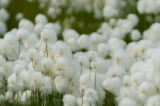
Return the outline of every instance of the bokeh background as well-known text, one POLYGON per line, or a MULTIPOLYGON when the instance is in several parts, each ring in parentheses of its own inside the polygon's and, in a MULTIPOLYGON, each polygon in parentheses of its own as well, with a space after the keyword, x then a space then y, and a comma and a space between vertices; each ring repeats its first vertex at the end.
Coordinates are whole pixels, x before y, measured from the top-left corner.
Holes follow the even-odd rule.
MULTIPOLYGON (((16 20, 16 17, 18 13, 22 13, 24 18, 31 20, 33 22, 34 22, 35 16, 40 13, 45 14, 46 17, 48 18, 49 22, 58 22, 62 25, 62 28, 64 28, 63 26, 67 27, 64 24, 68 23, 67 24, 68 29, 69 28, 73 28, 74 29, 81 34, 88 34, 97 30, 97 28, 99 28, 102 22, 106 22, 110 20, 108 20, 103 18, 97 19, 94 18, 94 12, 88 13, 84 11, 78 12, 74 12, 71 14, 66 14, 69 4, 62 8, 62 12, 54 19, 49 17, 47 13, 48 6, 47 8, 47 6, 43 9, 42 9, 38 6, 40 5, 38 1, 39 0, 35 0, 31 2, 29 2, 26 0, 11 0, 7 8, 6 8, 10 15, 10 17, 8 21, 7 22, 7 27, 8 31, 12 29, 17 27, 19 21, 16 20), (71 22, 67 20, 75 20, 71 22)), ((126 18, 127 14, 130 13, 136 13, 139 18, 139 24, 135 27, 138 29, 142 32, 148 28, 153 22, 151 22, 147 21, 146 16, 148 16, 152 18, 156 18, 154 14, 147 14, 149 15, 144 14, 140 14, 137 12, 137 8, 133 6, 132 2, 128 2, 131 0, 125 0, 127 4, 127 8, 122 8, 122 14, 117 17, 114 18, 126 18)), ((130 41, 128 36, 125 37, 126 41, 128 42, 130 41)), ((2 34, 1 37, 3 37, 2 34)), ((137 1, 139 0, 135 0, 137 1)), ((49 6, 49 3, 48 4, 49 6)))

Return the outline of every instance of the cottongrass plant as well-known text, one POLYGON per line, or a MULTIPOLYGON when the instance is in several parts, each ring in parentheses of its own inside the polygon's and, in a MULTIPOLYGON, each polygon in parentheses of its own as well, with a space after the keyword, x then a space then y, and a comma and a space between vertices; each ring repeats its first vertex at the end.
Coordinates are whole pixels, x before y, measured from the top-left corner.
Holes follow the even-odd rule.
MULTIPOLYGON (((160 36, 160 24, 155 21, 159 12, 159 2, 155 0, 154 1, 148 0, 131 1, 125 0, 45 0, 47 1, 38 0, 41 9, 46 9, 48 16, 54 20, 57 16, 62 20, 60 21, 49 22, 46 15, 40 14, 36 15, 34 23, 28 19, 21 17, 18 24, 18 28, 14 28, 7 32, 5 23, 9 17, 9 13, 4 9, 10 1, 8 0, 0 0, 0 7, 4 7, 0 11, 0 32, 3 36, 0 40, 0 105, 11 105, 16 106, 20 105, 33 106, 48 106, 52 105, 57 106, 133 106, 159 106, 160 92, 160 70, 160 61, 159 54, 160 50, 159 46, 160 36), (69 27, 67 22, 71 23, 75 21, 75 17, 80 13, 84 18, 83 12, 87 14, 92 14, 91 22, 98 20, 103 20, 98 29, 88 33, 80 33, 72 27, 69 27), (141 14, 146 14, 154 13, 154 18, 146 16, 146 20, 150 20, 151 24, 145 30, 141 28, 142 20, 141 14), (126 6, 135 7, 138 11, 131 13, 132 9, 130 8, 122 14, 121 13, 126 6), (66 19, 69 15, 74 16, 70 19, 66 19), (59 16, 63 13, 64 17, 59 16)), ((76 26, 84 27, 84 22, 78 21, 76 26)), ((32 2, 35 0, 28 0, 28 2, 32 2)))

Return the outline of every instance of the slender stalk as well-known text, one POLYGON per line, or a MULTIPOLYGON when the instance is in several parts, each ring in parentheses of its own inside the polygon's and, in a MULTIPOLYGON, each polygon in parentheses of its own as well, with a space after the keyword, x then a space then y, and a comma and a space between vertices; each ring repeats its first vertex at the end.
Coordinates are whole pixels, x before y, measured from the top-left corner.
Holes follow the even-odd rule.
POLYGON ((96 90, 96 70, 95 73, 95 82, 94 87, 96 90))
POLYGON ((89 60, 90 64, 90 68, 89 66, 90 72, 90 81, 91 79, 91 68, 92 70, 91 65, 91 60, 89 60))
POLYGON ((115 59, 117 60, 117 64, 119 67, 119 64, 120 58, 115 59))
POLYGON ((17 94, 17 106, 18 104, 18 92, 17 94))
POLYGON ((91 81, 91 68, 90 70, 90 77, 89 75, 91 81))
POLYGON ((18 49, 19 53, 18 51, 19 55, 20 55, 20 53, 21 49, 20 51, 21 44, 21 40, 19 40, 18 45, 18 49))
POLYGON ((1 104, 2 102, 2 97, 1 99, 1 104))
POLYGON ((37 103, 37 87, 36 90, 36 106, 38 106, 37 103))
POLYGON ((33 99, 33 104, 35 104, 35 95, 34 94, 35 92, 32 93, 33 99))
POLYGON ((81 76, 82 74, 82 64, 81 66, 81 76))
POLYGON ((39 106, 39 91, 37 89, 37 102, 38 106, 39 106))
POLYGON ((27 104, 27 106, 28 106, 28 103, 27 92, 26 92, 27 104))
POLYGON ((35 67, 33 62, 32 60, 32 65, 35 70, 35 67))
POLYGON ((82 105, 80 106, 83 106, 83 97, 84 93, 83 95, 83 89, 82 91, 82 105))
POLYGON ((46 52, 48 58, 48 46, 46 42, 46 52))
POLYGON ((14 106, 14 92, 13 94, 13 106, 14 106))
POLYGON ((98 106, 98 102, 96 100, 96 105, 98 106))
POLYGON ((30 99, 32 105, 33 102, 33 93, 31 91, 31 98, 30 99))

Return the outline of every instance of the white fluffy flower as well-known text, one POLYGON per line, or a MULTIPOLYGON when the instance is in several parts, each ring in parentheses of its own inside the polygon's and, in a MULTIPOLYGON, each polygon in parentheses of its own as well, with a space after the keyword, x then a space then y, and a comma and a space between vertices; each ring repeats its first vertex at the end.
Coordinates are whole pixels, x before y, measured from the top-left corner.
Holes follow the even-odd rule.
POLYGON ((137 30, 133 30, 131 33, 131 39, 134 40, 139 40, 141 36, 140 32, 137 30))
POLYGON ((70 94, 65 94, 63 98, 63 100, 64 106, 76 106, 76 100, 75 96, 74 96, 70 94))
POLYGON ((13 74, 9 76, 8 79, 8 88, 12 91, 16 91, 17 81, 17 76, 14 74, 13 74))
POLYGON ((52 30, 56 32, 54 33, 58 34, 56 35, 60 34, 61 28, 60 24, 57 22, 55 23, 48 23, 43 27, 46 29, 52 30))
POLYGON ((79 36, 79 34, 74 30, 70 29, 66 29, 65 31, 64 29, 63 35, 64 41, 68 41, 68 39, 73 38, 78 38, 79 36))
POLYGON ((97 48, 97 50, 100 56, 104 57, 104 58, 108 56, 109 52, 109 48, 108 47, 105 43, 100 43, 97 48))
POLYGON ((94 89, 88 88, 90 89, 85 90, 84 96, 88 99, 90 99, 88 100, 92 103, 96 103, 98 101, 98 97, 97 93, 94 89))
POLYGON ((3 8, 1 9, 0 10, 0 19, 1 21, 5 21, 8 20, 9 16, 8 12, 3 8))
POLYGON ((105 6, 103 10, 103 14, 105 18, 111 18, 117 15, 118 13, 118 11, 113 7, 108 5, 106 6, 105 6))
POLYGON ((19 23, 18 27, 19 25, 19 28, 23 28, 27 30, 32 32, 34 28, 34 26, 32 22, 26 19, 22 19, 19 23))
POLYGON ((3 7, 4 8, 8 6, 10 2, 10 0, 0 0, 0 7, 3 7))
POLYGON ((120 79, 116 77, 114 78, 109 78, 104 81, 103 84, 104 89, 105 89, 117 95, 119 93, 119 89, 122 85, 122 83, 120 79))
POLYGON ((36 85, 36 87, 40 87, 41 83, 42 85, 43 76, 41 72, 33 72, 31 75, 31 82, 34 82, 36 85))
POLYGON ((23 13, 20 12, 16 14, 16 19, 17 21, 21 20, 24 16, 23 13))
POLYGON ((28 52, 27 56, 28 54, 28 59, 31 61, 35 61, 39 60, 39 56, 40 58, 38 51, 35 49, 29 49, 28 52))
POLYGON ((89 86, 90 88, 91 83, 88 82, 90 78, 90 74, 88 73, 84 73, 86 74, 82 74, 80 78, 80 90, 84 90, 88 88, 89 86))
POLYGON ((12 100, 13 96, 13 93, 11 91, 7 91, 5 95, 5 98, 8 100, 12 100))
POLYGON ((41 33, 41 39, 46 43, 55 43, 57 39, 57 37, 56 33, 52 30, 48 29, 44 29, 41 33))
POLYGON ((47 18, 42 14, 38 14, 35 18, 35 20, 36 24, 41 23, 46 24, 47 22, 47 18))
POLYGON ((157 95, 151 96, 147 101, 146 106, 155 106, 153 105, 158 106, 160 105, 160 100, 159 102, 160 98, 160 95, 158 93, 157 95))
POLYGON ((57 76, 54 81, 57 91, 60 93, 66 92, 66 91, 69 86, 69 81, 60 76, 57 76))
POLYGON ((0 77, 1 79, 4 75, 5 76, 6 73, 3 67, 0 66, 0 77))
POLYGON ((27 40, 27 37, 28 39, 30 35, 29 31, 26 30, 22 28, 21 28, 19 29, 18 29, 17 33, 17 37, 18 41, 22 41, 27 40))
POLYGON ((3 35, 7 30, 6 24, 4 22, 0 21, 0 34, 3 35))
POLYGON ((25 70, 21 72, 19 76, 24 85, 27 87, 29 86, 30 79, 30 75, 29 71, 25 71, 25 70))
POLYGON ((128 98, 126 98, 124 99, 119 102, 119 106, 138 106, 137 102, 135 100, 128 98))
POLYGON ((94 61, 99 58, 99 56, 97 52, 95 51, 88 51, 88 55, 87 55, 90 62, 93 61, 94 61))
POLYGON ((153 95, 156 94, 156 88, 154 84, 149 82, 144 82, 139 86, 138 91, 139 89, 139 96, 142 100, 144 103, 146 101, 148 97, 153 95))
POLYGON ((45 71, 51 71, 53 67, 53 63, 52 59, 48 58, 45 58, 41 59, 41 64, 43 67, 45 71))
POLYGON ((21 102, 26 102, 28 98, 28 102, 31 96, 31 92, 32 91, 28 90, 24 92, 23 93, 21 98, 21 102))
POLYGON ((108 71, 108 69, 107 62, 104 60, 100 58, 96 59, 96 60, 91 62, 91 68, 95 71, 100 73, 104 73, 108 71))
POLYGON ((21 64, 16 64, 13 70, 16 75, 20 74, 21 71, 25 70, 25 66, 24 66, 21 64))
POLYGON ((91 44, 91 42, 88 36, 83 34, 84 35, 82 35, 78 38, 77 43, 81 48, 85 48, 85 49, 89 48, 89 47, 91 44))
POLYGON ((52 92, 52 84, 51 86, 52 81, 50 77, 46 76, 47 77, 44 77, 42 82, 40 90, 43 92, 41 93, 47 94, 51 94, 52 92))
POLYGON ((107 73, 107 77, 110 78, 108 77, 112 78, 117 77, 122 78, 126 73, 124 68, 117 66, 114 66, 110 67, 107 73))
POLYGON ((44 25, 43 23, 39 23, 35 25, 34 28, 35 33, 39 36, 40 36, 42 29, 43 31, 44 25))
POLYGON ((63 77, 68 79, 69 78, 70 79, 73 75, 74 72, 73 71, 74 67, 73 69, 74 66, 71 67, 72 63, 67 60, 67 58, 63 57, 58 57, 60 58, 56 59, 56 64, 55 62, 54 68, 58 76, 59 75, 63 76, 63 77))

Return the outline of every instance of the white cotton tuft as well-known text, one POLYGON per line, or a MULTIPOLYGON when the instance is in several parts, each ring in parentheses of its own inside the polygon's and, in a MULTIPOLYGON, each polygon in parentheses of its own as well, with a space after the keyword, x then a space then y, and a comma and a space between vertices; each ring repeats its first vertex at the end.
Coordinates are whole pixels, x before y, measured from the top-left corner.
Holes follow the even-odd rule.
POLYGON ((85 91, 84 96, 92 103, 96 103, 98 101, 98 97, 97 93, 94 89, 90 88, 86 90, 85 91))
POLYGON ((139 40, 141 36, 140 32, 137 30, 133 30, 131 33, 131 39, 134 40, 139 40))
POLYGON ((40 56, 37 50, 35 49, 30 49, 29 48, 28 52, 27 56, 28 54, 28 59, 31 61, 38 61, 40 57, 40 56))
POLYGON ((47 94, 51 94, 52 92, 52 84, 51 86, 52 82, 52 81, 50 77, 46 76, 43 78, 43 79, 40 90, 43 92, 41 93, 47 94))
POLYGON ((52 43, 52 44, 56 42, 57 38, 57 34, 52 30, 48 29, 44 29, 41 33, 41 39, 46 43, 52 43))
POLYGON ((99 58, 99 56, 97 52, 95 51, 88 51, 88 58, 90 62, 93 61, 94 61, 99 58))
POLYGON ((42 73, 40 72, 33 72, 31 75, 31 82, 33 82, 37 85, 35 86, 39 88, 42 83, 43 77, 42 73))
POLYGON ((104 60, 100 58, 96 59, 96 60, 91 62, 91 66, 92 70, 93 70, 99 73, 104 73, 108 71, 108 69, 107 62, 104 60))
POLYGON ((41 63, 45 71, 51 71, 53 67, 53 62, 51 58, 42 58, 41 61, 41 63))
POLYGON ((118 11, 113 7, 108 5, 104 7, 103 12, 103 16, 108 19, 109 18, 111 18, 117 15, 118 13, 118 11))
POLYGON ((109 91, 117 95, 118 93, 119 95, 119 89, 122 85, 121 79, 120 79, 116 77, 114 78, 109 78, 104 81, 103 84, 104 89, 109 91))
POLYGON ((63 100, 64 106, 76 106, 76 97, 70 94, 65 94, 63 98, 63 100))
POLYGON ((110 67, 107 73, 107 77, 110 78, 112 78, 117 77, 122 78, 126 73, 125 69, 119 66, 113 66, 111 67, 110 67))
POLYGON ((45 15, 42 14, 38 14, 35 18, 36 25, 37 24, 42 23, 42 24, 46 24, 47 23, 47 19, 45 15))
POLYGON ((69 29, 65 29, 67 30, 64 30, 63 34, 63 38, 65 42, 69 40, 71 38, 76 38, 76 40, 79 36, 79 35, 75 30, 69 29))
POLYGON ((21 102, 25 102, 23 103, 27 102, 27 99, 29 101, 31 96, 31 92, 32 91, 28 90, 24 92, 23 93, 21 98, 21 102))
POLYGON ((0 34, 4 36, 3 33, 4 35, 7 30, 7 27, 5 23, 1 21, 0 22, 0 34))
POLYGON ((160 100, 159 102, 160 98, 160 95, 158 94, 150 97, 149 98, 147 101, 147 102, 145 106, 160 106, 160 100))
POLYGON ((57 76, 54 81, 56 88, 59 93, 63 93, 66 92, 66 91, 69 86, 69 81, 68 80, 63 78, 64 77, 58 76, 57 76))
POLYGON ((44 29, 48 29, 54 31, 57 35, 60 34, 61 28, 60 24, 58 23, 60 22, 55 22, 57 23, 47 23, 44 27, 44 29))
POLYGON ((13 96, 13 92, 9 91, 7 91, 5 95, 5 98, 8 100, 12 100, 13 96))
POLYGON ((31 32, 33 31, 34 27, 33 23, 30 21, 26 19, 21 19, 23 20, 20 20, 18 27, 21 28, 25 29, 31 32))
POLYGON ((0 66, 0 77, 1 79, 4 75, 5 76, 6 73, 3 67, 0 66))
POLYGON ((137 102, 135 100, 128 98, 126 98, 120 101, 118 106, 138 106, 137 102))
POLYGON ((104 43, 100 43, 97 48, 97 50, 100 56, 104 57, 104 58, 108 56, 109 54, 109 50, 108 46, 104 43))
POLYGON ((7 11, 3 8, 1 8, 0 11, 0 20, 3 21, 7 21, 9 17, 9 15, 7 11))
POLYGON ((16 64, 13 70, 16 75, 19 75, 21 71, 25 70, 25 66, 24 66, 21 64, 16 64))
POLYGON ((144 103, 147 99, 149 97, 155 94, 156 94, 156 88, 154 84, 149 82, 143 82, 138 88, 139 93, 138 93, 140 98, 141 98, 144 103))
POLYGON ((88 36, 83 34, 84 35, 82 35, 77 39, 77 43, 80 47, 84 49, 88 49, 91 44, 91 42, 88 36))

